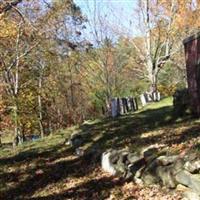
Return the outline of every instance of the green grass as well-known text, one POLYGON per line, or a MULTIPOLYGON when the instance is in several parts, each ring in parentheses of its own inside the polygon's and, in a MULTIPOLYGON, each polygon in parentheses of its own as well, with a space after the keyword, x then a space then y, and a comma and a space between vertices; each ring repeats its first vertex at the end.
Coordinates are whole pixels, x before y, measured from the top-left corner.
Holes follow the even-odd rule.
MULTIPOLYGON (((75 157, 73 149, 64 145, 64 141, 72 133, 78 131, 86 133, 87 141, 82 148, 89 151, 93 148, 97 148, 103 152, 109 148, 130 148, 134 150, 138 150, 152 144, 164 144, 172 151, 180 151, 184 148, 187 148, 192 141, 195 149, 200 149, 197 140, 200 135, 200 121, 188 118, 188 116, 178 119, 173 117, 172 98, 166 98, 159 102, 150 104, 137 112, 125 115, 115 119, 110 118, 87 121, 80 126, 75 126, 68 129, 58 131, 52 135, 34 142, 28 142, 18 147, 14 150, 11 148, 0 148, 0 199, 61 199, 91 199, 91 195, 95 194, 103 199, 115 188, 118 183, 113 183, 113 179, 102 174, 99 168, 99 161, 92 162, 93 158, 81 157, 75 157)), ((92 199, 96 199, 94 196, 92 199)))

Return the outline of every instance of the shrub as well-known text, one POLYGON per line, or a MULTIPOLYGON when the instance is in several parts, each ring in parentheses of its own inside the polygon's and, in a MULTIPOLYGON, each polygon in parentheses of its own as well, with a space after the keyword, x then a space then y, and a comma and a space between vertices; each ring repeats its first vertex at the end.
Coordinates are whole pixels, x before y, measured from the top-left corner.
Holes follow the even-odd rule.
POLYGON ((163 85, 158 85, 158 90, 161 94, 163 96, 171 96, 175 93, 176 89, 176 85, 171 85, 167 86, 163 85))
POLYGON ((174 112, 176 116, 182 116, 187 113, 187 112, 189 109, 189 96, 188 89, 186 88, 182 89, 180 89, 176 90, 173 96, 173 100, 174 112))

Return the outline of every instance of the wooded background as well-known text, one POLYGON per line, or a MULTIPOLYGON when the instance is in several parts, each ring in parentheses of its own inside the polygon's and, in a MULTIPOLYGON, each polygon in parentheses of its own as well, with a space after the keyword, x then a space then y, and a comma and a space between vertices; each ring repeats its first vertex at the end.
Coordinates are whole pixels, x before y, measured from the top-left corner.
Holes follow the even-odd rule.
MULTIPOLYGON (((160 91, 162 95, 168 96, 173 94, 175 90, 186 86, 185 60, 182 42, 185 37, 199 30, 199 16, 200 0, 186 0, 151 0, 138 1, 137 8, 133 13, 138 22, 138 26, 141 32, 140 36, 134 37, 127 36, 116 24, 108 23, 107 16, 102 15, 97 9, 92 10, 93 20, 90 20, 72 0, 47 1, 27 0, 0 0, 0 131, 3 135, 11 133, 16 145, 22 141, 26 135, 34 134, 47 135, 58 129, 80 123, 85 120, 100 117, 109 109, 109 103, 113 97, 137 96, 146 91, 153 92, 160 91), (89 28, 92 32, 93 38, 87 40, 84 33, 89 28)), ((88 2, 88 7, 96 1, 88 2)))

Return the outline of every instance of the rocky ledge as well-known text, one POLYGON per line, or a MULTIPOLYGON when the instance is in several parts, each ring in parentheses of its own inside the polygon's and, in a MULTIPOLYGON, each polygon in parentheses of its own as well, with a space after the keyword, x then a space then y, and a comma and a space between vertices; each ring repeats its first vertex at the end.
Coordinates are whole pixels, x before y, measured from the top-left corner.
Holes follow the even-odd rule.
POLYGON ((103 170, 115 176, 119 176, 129 181, 133 181, 137 184, 144 185, 160 184, 158 185, 164 186, 171 189, 176 189, 182 192, 186 199, 195 200, 200 200, 200 160, 199 156, 195 153, 189 153, 182 155, 178 155, 172 154, 166 151, 161 148, 151 146, 140 152, 133 152, 126 150, 116 150, 112 149, 108 150, 102 154, 101 165, 103 170))

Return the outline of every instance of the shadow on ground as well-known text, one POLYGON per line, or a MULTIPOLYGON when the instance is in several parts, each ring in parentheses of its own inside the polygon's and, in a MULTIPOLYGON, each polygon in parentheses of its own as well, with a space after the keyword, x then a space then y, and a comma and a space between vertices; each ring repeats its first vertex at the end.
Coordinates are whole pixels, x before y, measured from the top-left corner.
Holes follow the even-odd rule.
MULTIPOLYGON (((59 142, 49 149, 42 150, 42 149, 35 148, 21 152, 13 157, 3 158, 0 159, 0 199, 12 200, 17 199, 36 199, 40 200, 63 199, 104 199, 110 195, 111 188, 122 185, 123 181, 109 177, 93 178, 76 186, 63 188, 62 192, 51 192, 52 194, 43 195, 43 197, 34 197, 32 196, 50 185, 55 184, 62 183, 61 187, 68 184, 68 181, 77 178, 82 178, 87 176, 93 172, 99 165, 100 160, 93 160, 93 158, 89 156, 77 157, 73 155, 74 152, 72 148, 68 148, 64 146, 63 142, 59 142)), ((88 133, 89 142, 90 144, 87 148, 87 150, 98 147, 102 152, 109 148, 123 148, 127 146, 134 148, 141 148, 147 145, 153 144, 161 142, 169 146, 189 141, 192 138, 200 137, 200 129, 199 124, 193 123, 193 120, 188 118, 187 116, 177 122, 177 119, 172 117, 172 107, 169 106, 156 109, 150 109, 141 112, 120 117, 114 120, 108 118, 94 124, 84 124, 80 126, 81 131, 88 133), (183 125, 187 127, 179 134, 174 134, 173 131, 180 126, 184 126, 183 125), (146 137, 140 137, 144 134, 153 131, 157 132, 161 131, 161 134, 150 135, 146 137)))

